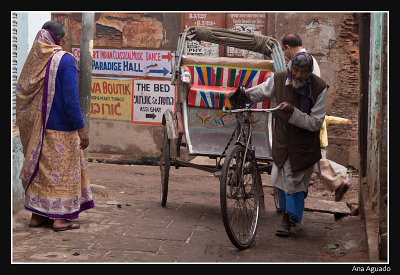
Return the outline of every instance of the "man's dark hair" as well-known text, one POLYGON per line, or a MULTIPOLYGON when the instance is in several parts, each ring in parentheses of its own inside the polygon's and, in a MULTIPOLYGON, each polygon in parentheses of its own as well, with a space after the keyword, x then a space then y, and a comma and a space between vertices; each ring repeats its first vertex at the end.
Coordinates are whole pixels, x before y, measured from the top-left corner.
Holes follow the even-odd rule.
POLYGON ((302 45, 302 40, 299 35, 298 35, 295 33, 287 33, 282 39, 282 43, 284 46, 287 45, 291 47, 303 46, 302 45))
POLYGON ((52 32, 56 37, 59 41, 65 36, 65 32, 66 32, 65 26, 61 23, 57 21, 47 21, 42 27, 42 29, 46 29, 52 32))

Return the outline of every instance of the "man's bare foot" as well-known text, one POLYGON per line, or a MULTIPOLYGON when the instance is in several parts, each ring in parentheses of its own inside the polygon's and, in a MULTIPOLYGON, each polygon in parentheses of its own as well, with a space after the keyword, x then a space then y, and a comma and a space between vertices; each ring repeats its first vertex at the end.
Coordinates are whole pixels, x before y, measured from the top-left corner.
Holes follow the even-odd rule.
POLYGON ((346 178, 345 179, 339 188, 335 190, 335 201, 339 201, 343 199, 344 194, 346 193, 349 188, 351 183, 352 175, 350 174, 346 174, 346 178))

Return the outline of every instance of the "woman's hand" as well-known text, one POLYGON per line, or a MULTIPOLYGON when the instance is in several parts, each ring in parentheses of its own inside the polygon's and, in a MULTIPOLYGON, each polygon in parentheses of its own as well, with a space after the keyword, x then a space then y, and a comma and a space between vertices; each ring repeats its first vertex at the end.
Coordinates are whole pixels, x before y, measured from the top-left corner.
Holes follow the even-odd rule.
POLYGON ((89 138, 86 132, 85 127, 84 127, 80 129, 78 129, 78 133, 80 140, 80 148, 83 150, 87 148, 89 144, 89 138))

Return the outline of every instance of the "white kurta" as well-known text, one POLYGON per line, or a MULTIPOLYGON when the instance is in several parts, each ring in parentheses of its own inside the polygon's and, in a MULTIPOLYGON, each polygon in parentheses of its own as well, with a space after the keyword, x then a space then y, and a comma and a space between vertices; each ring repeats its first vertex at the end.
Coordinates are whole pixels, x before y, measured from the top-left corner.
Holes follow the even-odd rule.
MULTIPOLYGON (((271 184, 281 189, 288 194, 296 193, 302 191, 307 192, 310 178, 313 171, 314 165, 301 171, 292 172, 289 157, 287 157, 281 169, 279 168, 273 163, 271 174, 271 184)), ((326 87, 317 98, 314 105, 311 110, 310 114, 304 113, 295 107, 293 112, 288 121, 290 123, 298 127, 311 131, 319 131, 323 123, 325 117, 326 109, 327 88, 326 87)), ((254 103, 262 101, 268 98, 274 98, 274 77, 272 76, 265 82, 246 90, 246 95, 251 103, 254 103)), ((287 79, 285 85, 291 85, 287 79)))

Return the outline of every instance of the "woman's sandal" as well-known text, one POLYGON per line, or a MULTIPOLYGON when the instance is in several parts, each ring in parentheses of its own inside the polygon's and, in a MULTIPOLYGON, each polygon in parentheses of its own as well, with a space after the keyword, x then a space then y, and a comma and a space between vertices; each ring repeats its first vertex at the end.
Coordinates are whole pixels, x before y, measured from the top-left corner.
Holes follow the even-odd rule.
POLYGON ((76 225, 72 222, 70 222, 67 226, 63 227, 53 227, 53 230, 56 232, 70 230, 75 229, 79 229, 80 227, 80 225, 79 224, 75 224, 78 226, 73 226, 76 225))

